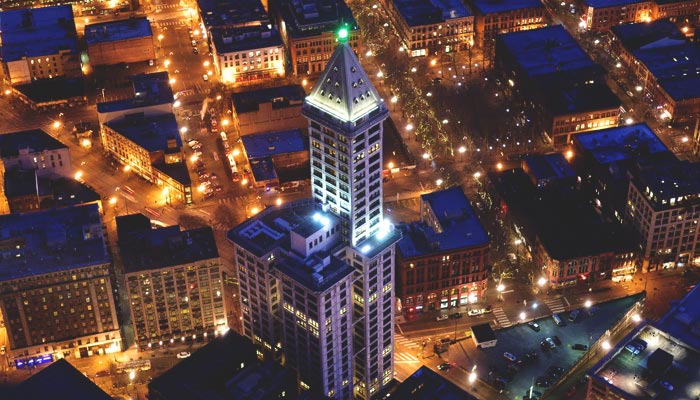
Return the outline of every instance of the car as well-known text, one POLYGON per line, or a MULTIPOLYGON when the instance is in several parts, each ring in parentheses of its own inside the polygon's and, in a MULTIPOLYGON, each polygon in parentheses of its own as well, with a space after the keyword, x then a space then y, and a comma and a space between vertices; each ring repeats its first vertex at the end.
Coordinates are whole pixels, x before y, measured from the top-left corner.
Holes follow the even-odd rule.
POLYGON ((517 362, 517 357, 511 353, 508 352, 504 352, 503 354, 504 358, 505 358, 512 362, 517 362))
POLYGON ((198 143, 196 144, 191 145, 191 148, 194 150, 198 150, 202 148, 202 145, 198 143))
POLYGON ((203 153, 201 150, 195 150, 193 153, 195 156, 200 157, 204 154, 203 153))
POLYGON ((218 179, 218 175, 215 173, 211 173, 210 176, 211 174, 211 179, 216 180, 218 179))
POLYGON ((436 321, 441 321, 446 320, 450 317, 447 315, 444 314, 440 315, 436 317, 436 321))
POLYGON ((462 318, 462 314, 461 312, 457 312, 452 314, 451 313, 450 318, 455 319, 457 319, 462 318))
POLYGON ((214 191, 218 193, 223 191, 223 187, 220 185, 215 185, 214 187, 214 191))
POLYGON ((572 345, 572 349, 574 350, 587 351, 588 349, 588 345, 576 343, 577 344, 572 345))
POLYGON ((187 358, 191 356, 191 354, 190 352, 182 351, 177 354, 177 358, 179 359, 183 359, 187 358))
POLYGON ((212 198, 215 194, 216 193, 209 191, 211 192, 205 192, 204 195, 205 199, 208 199, 212 198))
POLYGON ((207 179, 209 178, 209 174, 205 171, 201 172, 203 173, 198 174, 198 175, 200 179, 200 180, 207 179))
POLYGON ((594 316, 598 311, 600 309, 596 306, 592 306, 587 310, 587 314, 590 316, 594 316))
POLYGON ((669 391, 673 391, 674 389, 674 387, 667 381, 661 381, 659 382, 660 386, 669 391))
POLYGON ((187 142, 189 146, 192 146, 196 144, 201 144, 200 142, 195 139, 191 139, 187 142))
POLYGON ((485 314, 494 312, 493 311, 493 306, 491 305, 487 305, 483 310, 484 315, 485 314))
POLYGON ((548 345, 550 348, 554 348, 556 347, 556 343, 555 342, 551 337, 547 337, 545 340, 548 345))
POLYGON ((553 380, 556 380, 560 378, 564 374, 565 370, 564 368, 557 366, 551 366, 547 369, 547 373, 549 377, 553 378, 553 380))
POLYGON ((533 331, 538 332, 540 331, 540 327, 539 324, 533 321, 531 321, 527 324, 533 331))
POLYGON ((193 54, 198 55, 199 53, 198 49, 195 47, 193 49, 193 54))
POLYGON ((556 336, 552 336, 552 339, 557 346, 561 346, 562 343, 559 337, 555 335, 556 336))
POLYGON ((580 314, 580 310, 579 309, 575 309, 571 311, 568 318, 568 321, 573 323, 574 322, 577 320, 580 314))
POLYGON ((552 382, 547 377, 543 376, 539 376, 536 380, 535 383, 536 386, 546 388, 550 387, 552 384, 552 382))
POLYGON ((483 314, 483 310, 479 309, 471 309, 467 311, 468 316, 476 316, 481 315, 483 314))
POLYGON ((149 60, 149 66, 153 66, 154 64, 154 60, 150 59, 152 60, 149 60))
POLYGON ((642 350, 632 344, 631 342, 630 344, 629 344, 625 346, 625 350, 629 351, 633 355, 638 355, 641 351, 642 350))
POLYGON ((442 363, 437 366, 438 370, 443 371, 448 371, 450 368, 452 366, 448 363, 442 363))
POLYGON ((191 43, 193 47, 196 47, 197 43, 195 40, 192 40, 191 43))
POLYGON ((234 182, 238 182, 240 179, 240 174, 239 176, 238 172, 233 172, 232 175, 232 179, 234 182))
POLYGON ((103 371, 98 371, 95 375, 95 377, 105 377, 111 375, 111 372, 108 370, 101 370, 103 371))

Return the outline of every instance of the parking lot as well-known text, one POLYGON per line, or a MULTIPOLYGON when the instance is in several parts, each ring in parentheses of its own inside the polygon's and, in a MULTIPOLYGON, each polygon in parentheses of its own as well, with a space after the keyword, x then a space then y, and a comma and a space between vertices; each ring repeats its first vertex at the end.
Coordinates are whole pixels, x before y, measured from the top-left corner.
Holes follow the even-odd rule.
MULTIPOLYGON (((479 378, 491 384, 498 389, 503 389, 503 393, 510 399, 523 399, 523 395, 533 386, 535 391, 545 393, 546 387, 538 386, 538 382, 546 385, 545 380, 552 386, 558 381, 557 372, 551 367, 560 367, 567 370, 584 355, 586 351, 572 349, 573 344, 581 344, 589 347, 610 328, 640 299, 635 296, 594 305, 598 309, 591 317, 582 309, 579 318, 573 323, 568 321, 569 313, 559 314, 565 322, 565 326, 557 326, 551 316, 534 321, 539 325, 539 332, 533 329, 525 323, 518 324, 506 329, 495 331, 498 342, 496 347, 477 350, 471 341, 461 342, 469 359, 476 363, 479 378), (560 342, 556 347, 545 350, 541 344, 544 339, 558 337, 560 342), (504 356, 506 352, 516 358, 515 363, 504 356)), ((451 355, 458 352, 450 352, 451 355)))

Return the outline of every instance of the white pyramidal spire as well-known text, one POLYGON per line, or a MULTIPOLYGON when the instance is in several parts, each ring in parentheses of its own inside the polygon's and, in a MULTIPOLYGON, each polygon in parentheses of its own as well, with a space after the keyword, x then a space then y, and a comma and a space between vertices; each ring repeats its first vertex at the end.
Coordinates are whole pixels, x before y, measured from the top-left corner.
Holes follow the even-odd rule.
POLYGON ((355 125, 367 118, 380 114, 387 114, 388 110, 385 104, 370 81, 349 44, 341 41, 329 61, 323 73, 306 99, 304 107, 308 113, 312 109, 325 113, 338 120, 340 124, 349 123, 355 125))

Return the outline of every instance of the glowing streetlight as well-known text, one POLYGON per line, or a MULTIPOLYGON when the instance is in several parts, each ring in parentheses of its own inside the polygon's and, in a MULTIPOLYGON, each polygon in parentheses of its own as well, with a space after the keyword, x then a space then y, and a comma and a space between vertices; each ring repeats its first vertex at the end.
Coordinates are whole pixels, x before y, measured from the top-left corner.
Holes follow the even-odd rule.
POLYGON ((461 146, 458 148, 458 152, 461 154, 464 154, 466 152, 466 148, 465 146, 461 146))
POLYGON ((129 172, 131 169, 131 165, 126 165, 123 167, 123 171, 125 172, 129 172))
POLYGON ((307 79, 303 79, 302 82, 302 86, 303 86, 305 87, 308 83, 307 79))
POLYGON ((117 197, 113 196, 109 198, 109 204, 112 205, 112 206, 116 204, 118 200, 117 201, 117 197))
POLYGON ((417 68, 416 67, 412 67, 410 71, 413 73, 416 73, 417 72, 417 68))
POLYGON ((468 378, 469 382, 472 386, 473 387, 477 378, 476 370, 476 366, 474 366, 474 367, 470 373, 468 378))
POLYGON ((253 207, 251 210, 251 214, 254 215, 258 213, 259 211, 260 210, 256 207, 253 207))
POLYGON ((221 125, 225 127, 227 126, 231 123, 230 122, 228 119, 223 119, 221 123, 223 124, 221 125))
POLYGON ((9 95, 11 94, 11 90, 10 89, 6 89, 4 93, 6 94, 4 95, 9 95))
POLYGON ((187 133, 188 129, 188 128, 183 126, 183 127, 180 128, 180 133, 183 134, 187 133))
POLYGON ((376 76, 378 77, 376 78, 382 78, 384 75, 382 71, 378 71, 380 72, 377 72, 376 76))
POLYGON ((167 60, 164 60, 164 67, 167 68, 168 68, 168 67, 171 63, 169 59, 165 59, 167 60))
POLYGON ((209 67, 210 65, 210 61, 207 60, 203 62, 203 66, 205 67, 209 67))
POLYGON ((526 319, 526 314, 525 312, 521 312, 519 315, 519 319, 522 321, 524 321, 525 317, 526 319))
POLYGON ((177 100, 173 103, 173 107, 179 107, 181 106, 181 102, 178 100, 177 100))
POLYGON ((245 178, 241 180, 241 184, 242 186, 246 186, 248 183, 248 179, 245 178))
POLYGON ((626 124, 629 125, 633 124, 634 122, 635 121, 631 118, 627 118, 625 121, 626 124))
POLYGON ((83 172, 81 171, 77 171, 74 176, 75 178, 75 180, 81 180, 81 179, 83 176, 83 172))
POLYGON ((432 66, 435 66, 437 64, 437 60, 436 59, 432 59, 430 62, 431 67, 432 66))
POLYGON ((503 164, 500 162, 499 161, 496 165, 497 170, 499 170, 499 171, 503 169, 503 164))
POLYGON ((205 191, 206 187, 204 184, 200 184, 197 188, 197 189, 200 193, 205 191))
POLYGON ((133 370, 132 369, 129 373, 129 379, 132 383, 135 378, 135 371, 133 370))
POLYGON ((393 96, 390 101, 394 104, 397 103, 398 99, 398 97, 397 96, 393 96))
POLYGON ((234 149, 232 153, 234 157, 238 156, 240 153, 241 152, 237 149, 234 149))
POLYGON ((639 85, 638 84, 635 88, 635 89, 637 92, 641 92, 643 89, 643 87, 639 85))
POLYGON ((572 150, 568 150, 567 152, 566 150, 565 157, 568 161, 569 160, 573 157, 573 152, 572 150))
POLYGON ((516 239, 514 242, 515 245, 518 246, 521 244, 522 244, 522 240, 520 239, 516 239))
POLYGON ((423 153, 422 158, 426 160, 428 160, 430 156, 427 152, 425 153, 423 153))
POLYGON ((537 282, 538 286, 542 287, 543 286, 547 283, 547 279, 544 277, 540 277, 537 282))
POLYGON ((683 143, 687 143, 689 140, 690 139, 686 136, 684 136, 683 138, 682 136, 681 142, 683 143))
POLYGON ((387 166, 388 166, 388 170, 389 168, 390 170, 394 168, 394 164, 393 162, 389 162, 387 166))
POLYGON ((475 179, 479 179, 481 177, 481 173, 477 171, 477 172, 474 173, 473 176, 475 179))
POLYGON ((413 130, 414 126, 410 123, 408 123, 405 128, 408 132, 409 131, 413 130))
POLYGON ((91 145, 91 140, 87 138, 85 138, 81 140, 81 145, 84 147, 89 148, 91 145))
POLYGON ((282 199, 281 198, 277 198, 275 204, 276 202, 276 204, 278 207, 281 206, 282 203, 282 199))
POLYGON ((172 85, 176 83, 176 79, 174 78, 170 78, 169 81, 170 84, 172 85))
POLYGON ((611 344, 606 340, 607 341, 602 342, 602 348, 605 350, 609 350, 611 348, 611 344))
POLYGON ((222 96, 221 95, 217 95, 216 98, 217 102, 218 101, 222 99, 222 96))
POLYGON ((592 304, 591 300, 586 300, 584 304, 586 308, 590 308, 592 304))
POLYGON ((53 124, 53 128, 57 129, 61 127, 61 123, 58 121, 54 121, 53 124))
POLYGON ((371 57, 373 54, 371 50, 368 50, 365 55, 367 57, 371 57))
POLYGON ((436 185, 439 186, 441 186, 443 184, 443 180, 441 179, 437 179, 436 181, 436 185))
POLYGON ((641 320, 641 319, 640 315, 635 313, 635 314, 632 315, 632 320, 635 322, 640 322, 641 320))
POLYGON ((498 284, 496 288, 498 292, 503 292, 505 290, 505 286, 502 284, 498 284))
POLYGON ((190 161, 193 163, 197 161, 198 160, 198 156, 197 155, 193 155, 190 157, 190 161))

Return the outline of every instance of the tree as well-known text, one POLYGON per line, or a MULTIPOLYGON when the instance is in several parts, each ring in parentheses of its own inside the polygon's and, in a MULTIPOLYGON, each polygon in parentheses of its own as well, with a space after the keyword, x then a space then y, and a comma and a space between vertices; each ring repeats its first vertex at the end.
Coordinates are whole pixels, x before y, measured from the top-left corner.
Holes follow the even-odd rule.
POLYGON ((191 214, 186 213, 182 213, 178 218, 178 224, 186 230, 199 228, 204 227, 209 225, 206 220, 198 216, 191 214))
POLYGON ((220 204, 214 211, 214 220, 225 225, 226 227, 230 227, 236 224, 236 218, 234 214, 233 210, 224 204, 220 204))

